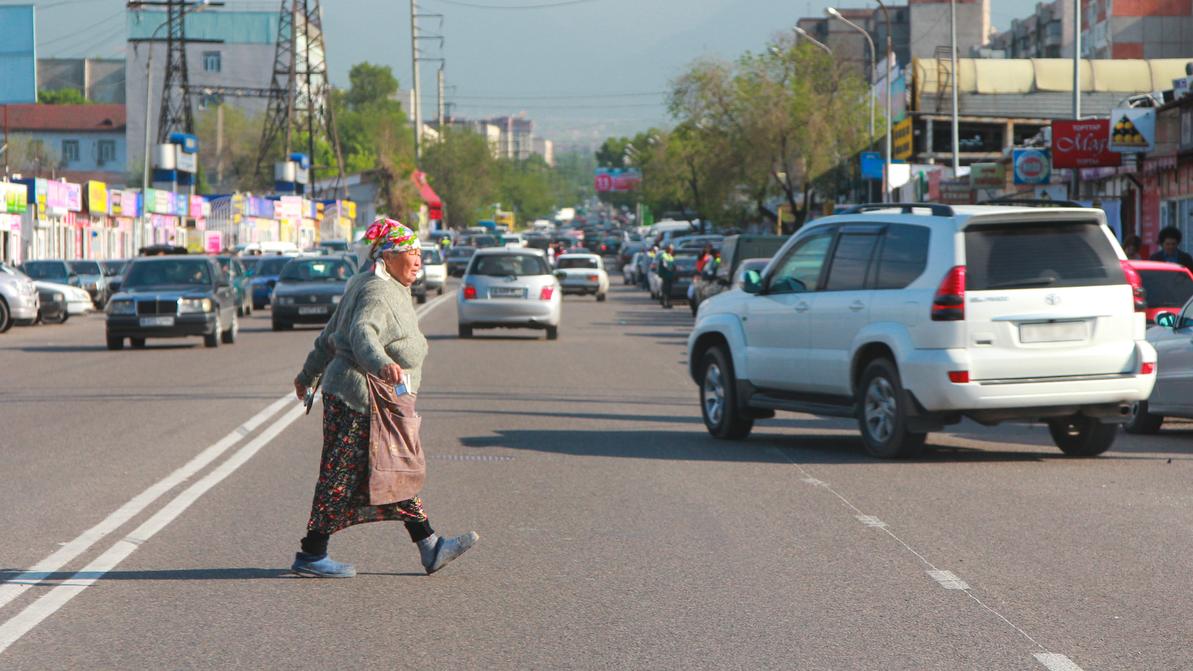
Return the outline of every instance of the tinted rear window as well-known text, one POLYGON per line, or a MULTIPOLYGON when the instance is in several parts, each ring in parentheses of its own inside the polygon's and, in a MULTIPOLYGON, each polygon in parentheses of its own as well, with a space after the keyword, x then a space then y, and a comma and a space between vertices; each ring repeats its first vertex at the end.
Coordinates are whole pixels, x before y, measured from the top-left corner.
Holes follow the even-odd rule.
POLYGON ((1008 289, 1123 284, 1125 279, 1120 263, 1108 238, 1098 224, 1078 222, 1054 222, 1046 224, 1022 224, 971 228, 966 231, 966 289, 975 291, 1008 289))
POLYGON ((578 257, 572 257, 564 256, 557 260, 557 267, 560 269, 598 269, 598 263, 595 258, 578 257))
POLYGON ((1184 272, 1140 270, 1146 293, 1147 306, 1151 308, 1158 307, 1182 307, 1193 295, 1193 280, 1184 272))
POLYGON ((477 257, 474 261, 470 274, 474 275, 495 276, 518 276, 549 275, 550 272, 544 260, 540 257, 527 254, 487 255, 477 257))
POLYGON ((930 235, 930 229, 920 226, 894 224, 887 228, 877 267, 875 289, 900 289, 907 286, 921 275, 926 268, 930 235))

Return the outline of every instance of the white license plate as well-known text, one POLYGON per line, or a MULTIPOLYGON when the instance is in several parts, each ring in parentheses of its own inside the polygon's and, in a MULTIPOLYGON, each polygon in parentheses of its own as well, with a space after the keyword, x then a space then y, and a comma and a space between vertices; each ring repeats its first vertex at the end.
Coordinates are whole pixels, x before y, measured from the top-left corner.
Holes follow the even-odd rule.
POLYGON ((156 316, 152 317, 142 317, 138 320, 141 327, 170 327, 175 325, 175 317, 171 316, 156 316))
POLYGON ((1089 339, 1088 322, 1082 321, 1070 321, 1067 322, 1021 324, 1019 328, 1020 334, 1020 342, 1025 344, 1040 343, 1063 342, 1083 341, 1089 339))
POLYGON ((495 298, 524 298, 526 295, 526 289, 514 287, 495 287, 490 289, 490 297, 495 298))
POLYGON ((298 308, 298 314, 303 315, 307 315, 326 314, 329 309, 325 306, 307 306, 298 308))

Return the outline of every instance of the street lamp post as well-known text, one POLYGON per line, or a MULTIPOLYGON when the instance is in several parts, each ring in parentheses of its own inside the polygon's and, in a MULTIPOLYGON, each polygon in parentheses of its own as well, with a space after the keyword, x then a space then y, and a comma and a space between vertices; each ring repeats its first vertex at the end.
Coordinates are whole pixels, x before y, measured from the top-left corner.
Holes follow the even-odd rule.
POLYGON ((876 97, 873 87, 874 71, 877 67, 876 48, 872 38, 865 29, 841 15, 839 11, 832 7, 827 7, 825 11, 827 16, 838 19, 850 27, 860 32, 865 38, 869 50, 871 67, 869 68, 870 98, 869 128, 870 146, 874 144, 874 132, 876 97))
POLYGON ((796 26, 792 29, 796 34, 806 39, 827 53, 831 56, 834 54, 830 47, 816 39, 804 29, 796 26))
POLYGON ((951 69, 952 74, 951 99, 951 134, 953 179, 957 178, 960 166, 959 161, 959 124, 958 95, 959 80, 956 23, 956 0, 950 0, 951 69))
POLYGON ((892 89, 893 67, 893 50, 892 29, 889 12, 882 0, 877 0, 879 6, 883 11, 886 30, 886 80, 885 84, 886 92, 885 110, 886 120, 886 128, 883 181, 883 202, 890 202, 890 182, 892 139, 892 89))

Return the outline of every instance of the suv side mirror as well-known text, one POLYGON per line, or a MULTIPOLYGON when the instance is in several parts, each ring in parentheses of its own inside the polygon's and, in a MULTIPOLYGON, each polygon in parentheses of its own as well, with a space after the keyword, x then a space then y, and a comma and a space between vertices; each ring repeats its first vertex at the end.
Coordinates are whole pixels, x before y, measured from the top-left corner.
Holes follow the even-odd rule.
POLYGON ((760 293, 762 288, 762 279, 760 273, 755 270, 750 270, 745 273, 743 280, 743 289, 746 293, 755 294, 760 293))
POLYGON ((1170 312, 1159 312, 1155 318, 1155 324, 1165 328, 1175 328, 1177 320, 1175 315, 1170 312))

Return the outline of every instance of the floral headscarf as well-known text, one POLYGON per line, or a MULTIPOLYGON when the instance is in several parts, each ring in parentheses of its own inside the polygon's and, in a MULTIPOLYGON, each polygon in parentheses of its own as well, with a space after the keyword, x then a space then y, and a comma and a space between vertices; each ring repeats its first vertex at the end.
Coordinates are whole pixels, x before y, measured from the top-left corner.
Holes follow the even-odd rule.
POLYGON ((415 231, 396 220, 381 217, 374 221, 364 235, 365 240, 370 243, 374 254, 395 251, 405 251, 413 249, 421 249, 421 243, 415 231))

